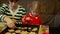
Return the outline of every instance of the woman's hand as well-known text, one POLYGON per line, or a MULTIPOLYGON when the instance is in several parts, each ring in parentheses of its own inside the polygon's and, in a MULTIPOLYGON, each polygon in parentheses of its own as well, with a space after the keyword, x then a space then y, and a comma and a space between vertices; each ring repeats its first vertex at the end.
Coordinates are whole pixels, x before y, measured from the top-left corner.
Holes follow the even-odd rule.
POLYGON ((15 22, 9 21, 11 22, 7 22, 7 26, 10 28, 16 28, 15 24, 13 23, 15 22))
POLYGON ((17 21, 14 19, 11 20, 16 24, 17 24, 17 21))
POLYGON ((10 28, 15 28, 16 26, 15 25, 15 21, 6 16, 5 15, 4 21, 7 22, 7 26, 10 28))

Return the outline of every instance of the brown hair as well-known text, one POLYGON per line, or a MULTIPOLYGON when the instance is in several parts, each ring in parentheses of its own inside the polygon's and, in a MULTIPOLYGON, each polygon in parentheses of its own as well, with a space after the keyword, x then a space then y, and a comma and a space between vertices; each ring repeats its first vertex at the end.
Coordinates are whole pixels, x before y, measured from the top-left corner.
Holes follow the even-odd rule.
POLYGON ((11 2, 18 2, 18 0, 8 0, 11 2))
POLYGON ((40 13, 39 10, 40 12, 40 7, 41 7, 40 3, 37 1, 33 1, 32 3, 31 10, 35 11, 35 12, 40 13), (36 11, 37 9, 39 11, 36 11))

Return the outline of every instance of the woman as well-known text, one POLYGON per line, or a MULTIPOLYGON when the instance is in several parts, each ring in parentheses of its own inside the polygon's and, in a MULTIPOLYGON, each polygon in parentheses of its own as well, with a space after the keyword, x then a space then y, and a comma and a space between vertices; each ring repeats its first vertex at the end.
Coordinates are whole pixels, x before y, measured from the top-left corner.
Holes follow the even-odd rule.
POLYGON ((2 5, 4 6, 0 7, 0 21, 2 22, 6 22, 8 26, 8 27, 13 28, 17 27, 15 26, 15 22, 21 20, 21 19, 26 13, 24 8, 20 5, 18 5, 18 0, 8 0, 9 2, 9 4, 8 5, 4 4, 2 5))

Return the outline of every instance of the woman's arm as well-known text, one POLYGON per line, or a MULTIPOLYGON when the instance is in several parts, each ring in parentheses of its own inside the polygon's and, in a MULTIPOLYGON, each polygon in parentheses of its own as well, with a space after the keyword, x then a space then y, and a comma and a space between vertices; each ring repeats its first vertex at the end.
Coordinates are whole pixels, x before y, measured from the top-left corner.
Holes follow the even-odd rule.
POLYGON ((13 20, 9 18, 9 17, 5 15, 6 8, 6 4, 5 6, 0 7, 0 21, 2 22, 6 22, 8 27, 13 28, 15 28, 16 27, 13 20))

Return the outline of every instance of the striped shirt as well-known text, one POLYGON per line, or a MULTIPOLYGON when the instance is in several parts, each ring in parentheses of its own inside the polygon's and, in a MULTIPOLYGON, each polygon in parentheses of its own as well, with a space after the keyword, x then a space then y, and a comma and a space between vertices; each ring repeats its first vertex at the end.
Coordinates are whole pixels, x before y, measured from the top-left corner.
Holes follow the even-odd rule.
POLYGON ((9 5, 3 4, 2 8, 1 6, 0 9, 0 21, 2 21, 4 16, 5 15, 12 19, 16 19, 17 21, 21 21, 21 19, 26 13, 25 9, 21 6, 19 4, 18 6, 19 10, 18 8, 16 15, 15 13, 14 18, 9 9, 9 5))

